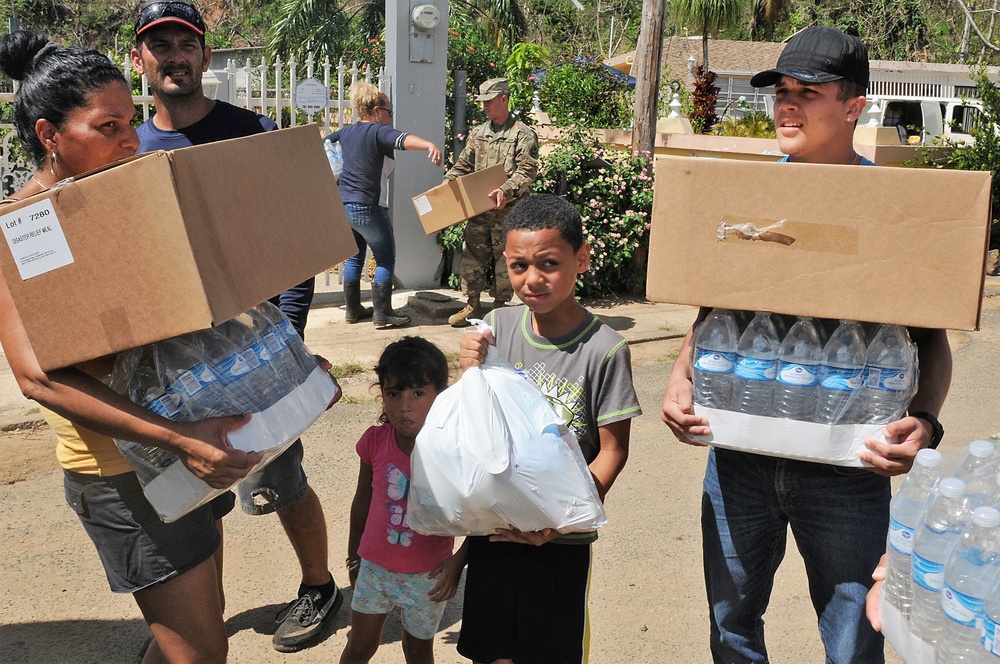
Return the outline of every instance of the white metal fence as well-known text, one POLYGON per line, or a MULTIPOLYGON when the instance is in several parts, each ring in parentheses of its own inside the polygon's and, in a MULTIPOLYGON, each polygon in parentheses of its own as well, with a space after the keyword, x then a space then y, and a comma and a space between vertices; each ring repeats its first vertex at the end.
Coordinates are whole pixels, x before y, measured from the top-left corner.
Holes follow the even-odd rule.
MULTIPOLYGON (((360 69, 355 61, 349 68, 342 60, 336 66, 327 58, 318 66, 311 53, 303 63, 297 63, 293 57, 284 62, 278 58, 270 66, 262 58, 256 65, 248 58, 245 63, 239 64, 230 59, 224 70, 210 70, 203 77, 206 95, 268 116, 275 120, 279 127, 296 126, 303 122, 316 122, 327 132, 353 122, 349 93, 350 86, 361 78, 385 91, 388 87, 383 68, 376 74, 369 68, 360 69), (325 110, 315 114, 304 114, 295 107, 294 92, 299 82, 311 78, 319 80, 329 92, 329 104, 325 110)), ((22 186, 33 172, 33 167, 26 159, 12 154, 12 143, 16 135, 11 124, 0 124, 0 195, 7 196, 22 186)), ((153 113, 153 99, 144 75, 138 91, 133 91, 133 100, 140 109, 140 120, 147 121, 153 113)), ((0 92, 0 104, 13 104, 14 92, 0 92)), ((126 79, 132 81, 132 63, 127 57, 122 68, 126 79)))

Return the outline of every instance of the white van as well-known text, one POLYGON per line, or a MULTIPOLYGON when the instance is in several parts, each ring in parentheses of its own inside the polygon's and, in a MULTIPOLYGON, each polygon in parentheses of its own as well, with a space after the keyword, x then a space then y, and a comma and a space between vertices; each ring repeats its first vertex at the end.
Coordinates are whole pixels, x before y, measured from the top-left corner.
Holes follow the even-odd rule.
POLYGON ((873 102, 876 101, 881 109, 880 122, 882 126, 896 127, 902 142, 913 144, 927 144, 938 138, 944 137, 954 142, 973 143, 972 130, 980 126, 983 121, 982 106, 977 100, 952 98, 881 97, 876 99, 869 98, 866 112, 862 117, 862 124, 866 121, 873 102))

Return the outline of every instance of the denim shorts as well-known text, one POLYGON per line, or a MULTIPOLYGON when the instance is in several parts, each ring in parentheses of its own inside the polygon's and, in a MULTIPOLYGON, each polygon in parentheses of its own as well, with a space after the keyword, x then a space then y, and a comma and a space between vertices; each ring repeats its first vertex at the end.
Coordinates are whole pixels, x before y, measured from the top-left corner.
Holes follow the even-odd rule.
POLYGON ((435 602, 427 596, 438 580, 428 578, 428 573, 401 573, 391 571, 362 558, 351 606, 352 610, 367 615, 386 615, 396 606, 400 607, 403 627, 407 633, 419 639, 426 640, 432 639, 437 631, 447 605, 447 601, 435 602))
POLYGON ((296 440, 292 445, 262 469, 252 473, 236 487, 242 511, 252 515, 265 515, 284 508, 302 498, 309 489, 307 478, 301 464, 303 456, 303 448, 301 440, 296 440))
POLYGON ((215 524, 212 505, 208 503, 171 523, 164 523, 144 496, 136 474, 132 472, 106 477, 64 470, 64 486, 67 503, 74 509, 98 551, 112 591, 118 593, 131 593, 163 583, 188 571, 211 557, 220 545, 221 539, 215 524))

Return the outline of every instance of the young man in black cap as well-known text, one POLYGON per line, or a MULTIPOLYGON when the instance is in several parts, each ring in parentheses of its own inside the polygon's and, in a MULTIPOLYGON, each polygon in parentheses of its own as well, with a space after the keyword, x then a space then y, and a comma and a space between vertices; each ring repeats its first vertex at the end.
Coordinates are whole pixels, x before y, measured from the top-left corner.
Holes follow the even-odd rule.
MULTIPOLYGON (((159 149, 172 149, 250 135, 278 128, 269 118, 204 96, 201 75, 208 70, 212 50, 204 44, 205 25, 198 9, 186 0, 151 1, 141 3, 135 27, 136 45, 130 55, 137 72, 146 75, 156 106, 157 114, 138 128, 141 152, 159 149)), ((304 449, 298 440, 273 462, 237 487, 242 509, 249 514, 261 515, 276 512, 298 558, 303 575, 297 598, 290 604, 274 636, 272 645, 281 652, 294 652, 315 643, 344 600, 328 568, 328 545, 326 523, 319 498, 307 481, 301 463, 304 449)), ((313 278, 279 295, 273 300, 291 320, 302 337, 315 283, 313 278)), ((224 494, 228 502, 217 506, 218 518, 232 510, 232 494, 224 494)), ((222 547, 216 555, 221 569, 222 547)))
MULTIPOLYGON (((900 441, 891 445, 868 439, 861 459, 873 465, 867 470, 791 460, 713 448, 709 453, 702 499, 703 556, 711 622, 711 647, 715 663, 767 662, 762 617, 769 600, 775 574, 783 556, 789 525, 805 563, 811 598, 816 611, 827 662, 838 664, 883 663, 883 641, 865 620, 865 595, 872 582, 870 575, 884 551, 889 520, 890 476, 907 472, 920 448, 936 446, 944 432, 936 418, 947 393, 951 376, 951 356, 944 330, 909 329, 918 349, 921 379, 907 416, 885 426, 885 434, 900 441)), ((858 38, 828 27, 812 27, 791 38, 775 68, 755 75, 750 82, 757 87, 775 85, 774 115, 778 142, 788 161, 825 164, 874 165, 854 152, 853 131, 866 103, 869 68, 866 48, 858 38)), ((693 413, 689 331, 673 368, 663 400, 663 419, 680 441, 695 444, 688 436, 709 434, 708 421, 693 413)), ((698 322, 708 314, 702 309, 698 322)))

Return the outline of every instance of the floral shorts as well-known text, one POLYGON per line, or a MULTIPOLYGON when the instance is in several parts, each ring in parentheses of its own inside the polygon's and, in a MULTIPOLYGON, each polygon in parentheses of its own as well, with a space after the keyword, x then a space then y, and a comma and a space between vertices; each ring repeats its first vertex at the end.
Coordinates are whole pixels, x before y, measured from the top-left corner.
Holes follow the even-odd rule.
POLYGON ((403 573, 393 572, 367 560, 362 559, 353 597, 351 608, 359 613, 373 615, 388 614, 394 606, 400 607, 403 627, 409 634, 419 639, 428 640, 433 638, 441 621, 447 602, 434 602, 427 597, 437 580, 428 578, 428 573, 403 573))

